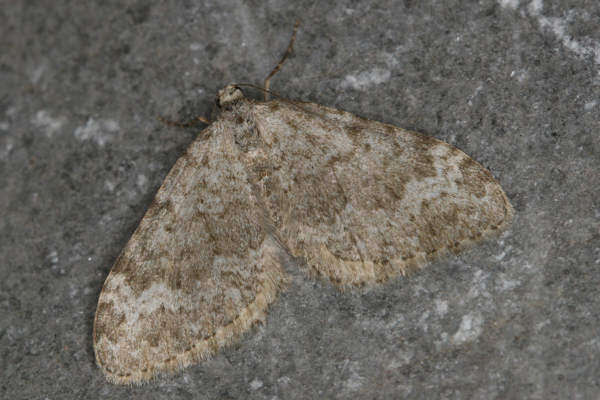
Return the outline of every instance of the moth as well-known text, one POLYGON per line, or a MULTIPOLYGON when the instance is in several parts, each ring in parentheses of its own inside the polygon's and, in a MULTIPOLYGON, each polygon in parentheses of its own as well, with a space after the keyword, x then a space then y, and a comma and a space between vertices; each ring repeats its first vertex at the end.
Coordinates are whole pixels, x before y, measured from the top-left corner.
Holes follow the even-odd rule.
MULTIPOLYGON (((455 252, 507 228, 514 213, 507 196, 488 170, 453 146, 430 137, 317 104, 280 99, 261 101, 246 98, 238 85, 229 85, 219 92, 217 103, 220 113, 179 158, 163 182, 147 212, 113 266, 100 294, 94 323, 93 340, 97 363, 111 383, 142 383, 162 372, 171 372, 198 362, 235 340, 257 322, 264 321, 267 309, 285 284, 287 275, 281 265, 284 253, 303 258, 310 271, 342 288, 377 284, 420 267, 447 252, 455 252)), ((286 53, 265 83, 279 69, 292 47, 295 31, 286 53)))

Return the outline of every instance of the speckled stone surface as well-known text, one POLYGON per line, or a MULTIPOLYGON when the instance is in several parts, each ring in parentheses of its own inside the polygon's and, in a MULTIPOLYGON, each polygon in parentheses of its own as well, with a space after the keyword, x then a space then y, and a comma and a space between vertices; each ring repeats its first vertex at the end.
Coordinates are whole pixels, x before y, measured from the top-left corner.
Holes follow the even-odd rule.
POLYGON ((0 11, 0 397, 10 399, 220 399, 367 398, 532 399, 597 398, 600 394, 600 20, 600 3, 594 0, 369 1, 321 2, 179 2, 44 2, 3 0, 0 11), (94 363, 91 330, 98 294, 111 266, 146 210, 168 170, 201 128, 177 129, 157 122, 158 115, 181 121, 198 115, 210 117, 217 90, 234 81, 260 84, 285 50, 296 17, 302 20, 294 54, 270 85, 274 91, 288 98, 311 101, 424 133, 453 144, 490 169, 506 191, 517 213, 511 229, 499 238, 372 290, 340 292, 326 282, 308 280, 294 263, 285 266, 293 282, 270 310, 266 325, 253 328, 241 342, 222 351, 211 360, 138 388, 109 384, 94 363))

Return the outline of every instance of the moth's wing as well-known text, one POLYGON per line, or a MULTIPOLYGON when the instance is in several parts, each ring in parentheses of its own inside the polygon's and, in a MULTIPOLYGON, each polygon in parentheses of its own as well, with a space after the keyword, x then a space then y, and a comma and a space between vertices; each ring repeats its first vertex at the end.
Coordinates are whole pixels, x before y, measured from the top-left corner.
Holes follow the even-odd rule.
POLYGON ((341 285, 381 282, 390 277, 417 267, 447 251, 456 251, 505 228, 512 218, 513 210, 505 194, 490 172, 455 147, 430 137, 381 123, 360 118, 352 114, 310 103, 272 101, 255 106, 255 122, 264 145, 251 162, 263 198, 282 239, 295 256, 304 256, 313 272, 324 276, 341 285))
POLYGON ((255 322, 263 319, 268 304, 272 302, 285 277, 278 256, 280 250, 263 228, 259 212, 233 137, 234 126, 225 121, 217 121, 204 131, 203 136, 194 142, 171 170, 157 194, 155 199, 113 267, 101 292, 95 318, 93 339, 97 362, 109 380, 116 383, 140 383, 163 371, 170 371, 187 366, 209 355, 248 329, 255 322))

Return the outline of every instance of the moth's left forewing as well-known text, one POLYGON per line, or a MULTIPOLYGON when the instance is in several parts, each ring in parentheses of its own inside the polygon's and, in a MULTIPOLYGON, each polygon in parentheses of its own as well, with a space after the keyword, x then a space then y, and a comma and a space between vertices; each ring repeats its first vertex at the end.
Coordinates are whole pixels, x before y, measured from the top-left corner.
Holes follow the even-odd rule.
POLYGON ((257 186, 282 239, 295 256, 304 256, 312 270, 340 285, 355 285, 378 282, 420 266, 448 251, 454 252, 504 229, 510 222, 513 211, 504 191, 488 171, 457 148, 433 138, 315 104, 283 101, 274 101, 256 106, 255 121, 261 136, 269 139, 265 146, 270 158, 268 167, 264 165, 257 186))
POLYGON ((162 372, 170 372, 197 362, 238 337, 256 322, 264 319, 268 305, 273 302, 285 278, 278 256, 280 250, 262 226, 257 205, 234 139, 237 130, 243 128, 234 122, 221 120, 214 123, 188 149, 169 173, 150 207, 110 272, 99 298, 94 327, 94 348, 97 362, 109 380, 116 383, 141 383, 162 372))

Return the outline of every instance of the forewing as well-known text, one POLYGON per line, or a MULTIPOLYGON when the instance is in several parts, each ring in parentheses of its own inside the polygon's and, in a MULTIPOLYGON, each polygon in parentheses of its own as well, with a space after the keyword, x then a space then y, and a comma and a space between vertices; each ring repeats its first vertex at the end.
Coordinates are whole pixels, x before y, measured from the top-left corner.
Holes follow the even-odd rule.
POLYGON ((97 361, 109 380, 119 383, 139 383, 162 371, 169 371, 186 366, 207 356, 249 328, 253 322, 263 319, 266 307, 274 298, 285 277, 278 256, 278 248, 262 227, 261 218, 234 140, 235 126, 226 121, 217 121, 208 128, 177 162, 166 178, 155 199, 113 267, 105 283, 99 299, 94 325, 94 347, 97 361))
POLYGON ((447 251, 456 251, 503 229, 511 221, 513 210, 503 190, 486 169, 456 148, 433 138, 381 123, 360 118, 349 113, 309 103, 274 101, 255 106, 255 123, 264 144, 252 160, 250 169, 255 171, 260 192, 283 241, 295 256, 304 256, 311 270, 341 285, 381 282, 390 277, 417 267, 447 251))

